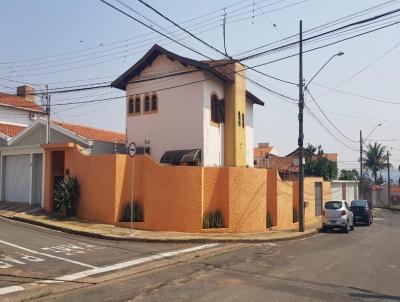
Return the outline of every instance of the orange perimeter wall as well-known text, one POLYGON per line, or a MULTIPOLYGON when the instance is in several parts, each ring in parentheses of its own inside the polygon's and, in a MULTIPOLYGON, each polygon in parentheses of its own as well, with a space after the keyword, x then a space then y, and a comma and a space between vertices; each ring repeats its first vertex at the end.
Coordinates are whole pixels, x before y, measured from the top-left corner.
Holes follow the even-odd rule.
MULTIPOLYGON (((71 175, 76 175, 81 183, 81 197, 79 203, 78 217, 96 222, 126 226, 130 223, 119 223, 123 207, 131 201, 131 196, 142 205, 144 212, 144 222, 136 222, 133 226, 137 229, 161 231, 202 232, 261 232, 266 230, 266 217, 267 209, 272 213, 275 227, 280 228, 292 227, 293 206, 296 202, 296 183, 281 180, 276 170, 225 167, 219 168, 210 168, 161 165, 145 155, 136 156, 134 160, 134 181, 132 190, 132 159, 126 155, 96 155, 86 156, 74 144, 45 145, 45 209, 50 212, 53 208, 52 204, 51 157, 52 151, 65 151, 65 169, 69 170, 71 175), (224 228, 204 230, 202 226, 203 214, 218 209, 222 212, 224 228)), ((314 182, 321 179, 305 179, 305 200, 309 200, 314 195, 314 182)), ((314 208, 306 207, 306 221, 312 221, 314 208)), ((324 196, 331 193, 329 183, 323 182, 324 196)))

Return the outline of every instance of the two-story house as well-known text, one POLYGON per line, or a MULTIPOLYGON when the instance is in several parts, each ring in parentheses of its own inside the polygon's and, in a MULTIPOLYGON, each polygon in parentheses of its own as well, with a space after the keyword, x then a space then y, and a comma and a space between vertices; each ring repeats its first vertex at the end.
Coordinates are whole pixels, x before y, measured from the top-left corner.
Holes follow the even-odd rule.
POLYGON ((35 91, 33 87, 25 85, 17 88, 16 95, 11 95, 6 93, 0 92, 0 146, 6 146, 8 141, 24 129, 30 124, 39 118, 45 116, 45 111, 35 101, 35 91))
POLYGON ((155 44, 140 60, 113 82, 112 86, 126 91, 126 129, 128 142, 134 142, 139 148, 139 152, 147 152, 156 160, 163 163, 178 164, 197 164, 205 166, 253 166, 253 104, 264 105, 262 101, 246 89, 245 72, 242 65, 232 60, 206 61, 198 61, 175 54, 155 44))

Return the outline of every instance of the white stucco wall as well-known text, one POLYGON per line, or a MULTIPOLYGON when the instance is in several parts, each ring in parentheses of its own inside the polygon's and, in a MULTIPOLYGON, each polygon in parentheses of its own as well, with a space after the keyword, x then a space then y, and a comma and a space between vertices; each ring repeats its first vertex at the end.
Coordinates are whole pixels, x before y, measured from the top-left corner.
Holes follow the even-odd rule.
MULTIPOLYGON (((23 125, 28 125, 35 121, 30 119, 30 112, 25 110, 16 109, 3 106, 0 105, 0 122, 20 124, 23 125)), ((37 117, 44 116, 43 114, 37 113, 37 117)))
MULTIPOLYGON (((167 87, 184 84, 205 79, 204 72, 195 72, 190 74, 141 83, 132 83, 127 85, 127 95, 134 95, 139 93, 142 98, 142 114, 134 116, 127 116, 126 123, 128 143, 133 142, 138 146, 144 146, 145 140, 150 140, 150 145, 151 155, 155 160, 159 161, 164 153, 169 150, 188 149, 201 149, 204 158, 203 141, 203 126, 204 82, 188 85, 166 90, 161 90, 167 87), (157 91, 158 99, 158 113, 143 114, 143 92, 157 91)), ((189 70, 177 61, 172 61, 162 54, 156 58, 152 64, 142 72, 141 77, 154 76, 161 71, 165 72, 189 70)))
POLYGON ((220 99, 224 98, 224 87, 222 81, 215 79, 216 80, 208 81, 204 82, 203 86, 204 92, 204 106, 203 113, 204 123, 203 121, 204 141, 203 147, 204 153, 204 159, 203 166, 224 166, 224 123, 218 124, 220 125, 211 122, 211 95, 216 94, 219 100, 220 99))
POLYGON ((352 181, 332 181, 331 184, 331 200, 342 200, 343 198, 342 191, 343 193, 343 183, 345 187, 346 199, 346 200, 349 204, 354 200, 358 198, 358 182, 352 181))
POLYGON ((254 167, 254 139, 253 118, 253 106, 254 106, 252 101, 247 100, 246 103, 246 115, 245 119, 246 129, 246 162, 247 166, 252 167, 254 167))
POLYGON ((340 183, 333 183, 332 181, 331 186, 331 200, 342 200, 342 184, 340 183))

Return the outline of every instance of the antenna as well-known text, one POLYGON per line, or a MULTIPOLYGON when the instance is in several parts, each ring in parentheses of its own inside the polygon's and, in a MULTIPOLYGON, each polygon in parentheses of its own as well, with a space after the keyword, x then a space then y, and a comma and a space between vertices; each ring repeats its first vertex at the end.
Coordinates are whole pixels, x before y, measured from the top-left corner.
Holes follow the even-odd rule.
POLYGON ((223 41, 225 54, 228 58, 229 57, 228 52, 227 54, 226 43, 226 8, 222 9, 224 10, 223 27, 223 41))

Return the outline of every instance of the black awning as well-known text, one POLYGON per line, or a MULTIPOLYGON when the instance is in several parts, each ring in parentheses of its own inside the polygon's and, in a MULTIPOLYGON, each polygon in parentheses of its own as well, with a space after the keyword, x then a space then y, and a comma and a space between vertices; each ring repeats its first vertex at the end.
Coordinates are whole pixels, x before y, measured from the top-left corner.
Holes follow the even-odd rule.
POLYGON ((178 165, 183 164, 196 165, 200 163, 201 161, 201 150, 199 149, 190 149, 186 150, 170 150, 165 152, 161 158, 160 163, 167 164, 171 164, 178 165))

